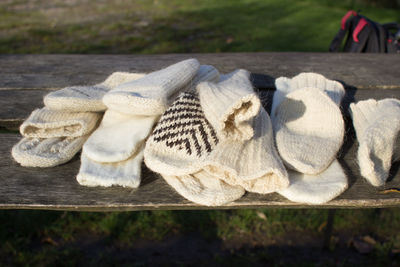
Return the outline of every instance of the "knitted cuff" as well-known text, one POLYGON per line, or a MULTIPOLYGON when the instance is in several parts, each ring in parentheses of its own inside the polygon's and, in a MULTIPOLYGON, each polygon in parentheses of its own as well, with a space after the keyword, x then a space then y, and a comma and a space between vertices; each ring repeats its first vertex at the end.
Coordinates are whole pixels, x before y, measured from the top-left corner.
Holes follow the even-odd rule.
MULTIPOLYGON (((188 83, 183 91, 188 92, 195 93, 196 91, 196 87, 199 83, 208 81, 209 82, 218 82, 220 78, 220 75, 217 69, 210 65, 201 65, 196 74, 190 82, 188 83)), ((174 99, 170 99, 168 100, 172 100, 174 99)))
POLYGON ((77 86, 67 87, 47 94, 44 98, 44 102, 45 106, 52 110, 66 111, 71 112, 88 112, 86 111, 97 112, 103 111, 107 108, 102 101, 102 97, 109 91, 121 84, 130 81, 143 77, 146 74, 138 73, 114 72, 103 82, 92 86, 77 86))
POLYGON ((168 98, 180 90, 184 89, 187 84, 193 79, 200 65, 196 59, 189 59, 180 62, 158 71, 153 72, 140 79, 122 84, 118 86, 103 97, 104 104, 109 108, 125 114, 140 115, 161 115, 166 109, 168 105, 168 98))
POLYGON ((251 139, 254 133, 251 123, 253 118, 258 114, 261 104, 259 99, 252 87, 249 77, 249 72, 244 70, 237 70, 229 77, 218 84, 210 83, 200 83, 197 87, 202 108, 206 117, 214 128, 221 139, 246 140, 251 139))
POLYGON ((297 90, 305 89, 310 88, 316 88, 327 94, 331 100, 339 106, 342 99, 345 93, 344 89, 342 84, 336 81, 330 80, 324 77, 323 75, 315 73, 301 73, 291 79, 284 77, 277 78, 275 82, 276 89, 277 89, 274 95, 273 103, 271 111, 271 114, 274 114, 276 109, 283 100, 287 94, 297 90))
POLYGON ((102 115, 98 113, 88 112, 73 113, 54 111, 45 108, 34 110, 28 118, 20 127, 20 131, 23 136, 28 137, 50 138, 53 137, 76 137, 86 135, 92 132, 98 124, 99 121, 102 115))

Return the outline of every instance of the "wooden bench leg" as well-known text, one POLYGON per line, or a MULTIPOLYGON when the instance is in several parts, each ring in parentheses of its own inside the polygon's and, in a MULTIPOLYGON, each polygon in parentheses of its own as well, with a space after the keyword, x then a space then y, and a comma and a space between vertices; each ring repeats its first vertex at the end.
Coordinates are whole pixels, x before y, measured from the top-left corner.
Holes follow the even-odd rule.
POLYGON ((333 228, 334 217, 336 212, 336 209, 329 209, 328 212, 328 214, 326 226, 324 235, 323 248, 329 250, 330 246, 330 242, 332 234, 333 228))

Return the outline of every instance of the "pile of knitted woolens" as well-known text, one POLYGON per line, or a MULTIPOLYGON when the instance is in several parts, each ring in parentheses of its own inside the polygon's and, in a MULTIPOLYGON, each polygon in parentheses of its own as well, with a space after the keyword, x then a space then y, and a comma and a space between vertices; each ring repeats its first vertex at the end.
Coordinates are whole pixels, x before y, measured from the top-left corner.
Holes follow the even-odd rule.
MULTIPOLYGON (((188 200, 204 205, 214 206, 225 204, 240 198, 246 191, 264 194, 277 192, 292 201, 313 204, 326 203, 341 194, 348 186, 347 177, 335 157, 343 142, 345 130, 340 105, 345 92, 342 84, 315 73, 302 73, 291 79, 283 77, 276 79, 271 114, 264 109, 249 79, 249 72, 241 69, 221 76, 213 66, 202 65, 195 59, 188 59, 161 70, 146 74, 115 72, 102 83, 91 86, 75 86, 52 92, 44 97, 45 108, 35 110, 19 129, 24 138, 12 148, 13 158, 23 166, 38 167, 51 167, 67 162, 82 148, 80 169, 76 179, 83 186, 119 186, 136 188, 140 185, 142 160, 152 170, 158 173, 180 194, 188 200)), ((385 99, 379 101, 369 100, 351 104, 350 110, 359 143, 358 158, 361 174, 374 186, 383 185, 386 181, 392 161, 398 159, 400 152, 396 141, 400 127, 400 102, 395 99, 385 99)))

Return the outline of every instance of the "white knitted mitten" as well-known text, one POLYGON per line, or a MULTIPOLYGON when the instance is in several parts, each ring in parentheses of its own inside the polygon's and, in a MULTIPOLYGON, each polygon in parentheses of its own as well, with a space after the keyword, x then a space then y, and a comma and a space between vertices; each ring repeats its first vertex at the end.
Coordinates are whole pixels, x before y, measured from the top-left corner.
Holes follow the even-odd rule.
POLYGON ((338 82, 326 79, 324 76, 314 73, 302 73, 290 79, 284 77, 278 78, 275 82, 277 90, 274 95, 271 116, 273 124, 276 143, 279 153, 286 166, 294 170, 307 174, 318 174, 327 168, 335 158, 338 151, 342 145, 344 134, 344 123, 339 106, 345 92, 343 86, 338 82))
POLYGON ((400 135, 400 101, 396 99, 386 99, 377 101, 372 99, 350 104, 350 113, 352 117, 354 126, 359 144, 358 153, 358 161, 361 173, 373 186, 380 186, 384 185, 388 177, 390 168, 392 162, 398 160, 400 156, 400 146, 399 141, 400 135))
POLYGON ((240 198, 246 191, 240 186, 232 186, 204 171, 199 171, 197 173, 179 176, 166 175, 162 175, 166 182, 170 185, 182 196, 191 201, 202 205, 211 206, 219 206, 231 202, 240 198))
POLYGON ((168 103, 168 98, 176 92, 176 91, 184 89, 187 84, 191 81, 198 71, 200 64, 196 59, 189 59, 175 64, 161 70, 148 74, 142 78, 122 84, 118 86, 103 97, 104 104, 109 108, 122 113, 137 115, 160 115, 166 110, 168 103))
POLYGON ((289 171, 290 186, 285 189, 277 191, 278 193, 290 200, 295 202, 311 204, 323 204, 335 198, 347 189, 348 185, 347 178, 340 164, 337 160, 334 160, 330 166, 320 174, 312 175, 303 174, 295 171, 289 171))
POLYGON ((105 111, 107 107, 103 104, 102 99, 105 94, 120 84, 143 77, 146 74, 136 73, 118 72, 113 72, 104 82, 90 86, 73 86, 64 88, 47 94, 44 98, 44 102, 45 106, 52 110, 56 110, 74 112, 88 112, 86 111, 98 112, 105 111))

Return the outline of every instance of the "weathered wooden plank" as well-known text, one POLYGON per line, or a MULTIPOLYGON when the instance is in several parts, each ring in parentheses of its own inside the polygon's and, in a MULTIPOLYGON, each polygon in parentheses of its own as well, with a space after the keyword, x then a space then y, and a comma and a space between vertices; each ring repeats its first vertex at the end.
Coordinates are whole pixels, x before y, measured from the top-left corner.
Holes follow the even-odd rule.
MULTIPOLYGON (((70 163, 52 168, 24 168, 15 163, 10 154, 11 147, 20 137, 15 134, 0 134, 0 148, 3 158, 0 162, 0 209, 41 209, 95 211, 149 210, 158 209, 207 209, 207 207, 197 205, 186 200, 175 192, 159 175, 152 172, 143 166, 143 178, 141 186, 137 189, 129 189, 120 187, 104 188, 91 188, 80 186, 76 181, 75 177, 78 171, 80 163, 79 157, 75 157, 70 163)), ((383 188, 376 188, 368 184, 359 174, 357 164, 354 157, 357 146, 354 142, 354 133, 350 131, 343 149, 340 153, 340 161, 349 177, 350 187, 345 193, 338 198, 324 205, 316 206, 305 205, 291 202, 276 193, 264 195, 248 193, 240 199, 228 205, 217 207, 218 209, 279 207, 286 208, 303 208, 307 207, 330 208, 355 208, 400 206, 400 195, 395 193, 387 194, 378 193, 383 188)), ((393 165, 391 176, 386 188, 400 186, 400 175, 398 171, 400 164, 393 165)))
POLYGON ((146 72, 156 70, 181 60, 193 57, 198 58, 201 63, 214 65, 222 72, 228 72, 238 68, 244 68, 252 72, 266 74, 272 77, 286 76, 290 77, 302 72, 312 71, 320 73, 330 78, 344 81, 348 84, 358 88, 370 88, 374 87, 389 88, 400 86, 400 77, 397 66, 399 62, 399 57, 395 55, 383 54, 319 53, 229 53, 207 54, 175 54, 153 55, 0 55, 0 89, 8 89, 23 88, 27 89, 50 88, 59 88, 71 85, 93 84, 102 81, 106 76, 115 71, 146 72))
MULTIPOLYGON (((50 91, 46 90, 12 89, 14 90, 0 90, 0 127, 4 127, 11 130, 16 130, 25 118, 26 119, 33 110, 43 106, 43 96, 50 91)), ((368 89, 358 90, 353 87, 346 87, 346 95, 343 101, 343 110, 346 111, 350 102, 368 99, 370 98, 381 99, 390 97, 400 99, 400 87, 396 89, 384 89, 386 90, 368 89)), ((272 90, 259 90, 263 94, 268 95, 269 99, 266 101, 271 103, 272 90)), ((261 86, 266 85, 266 83, 261 84, 258 80, 258 85, 261 86)))

